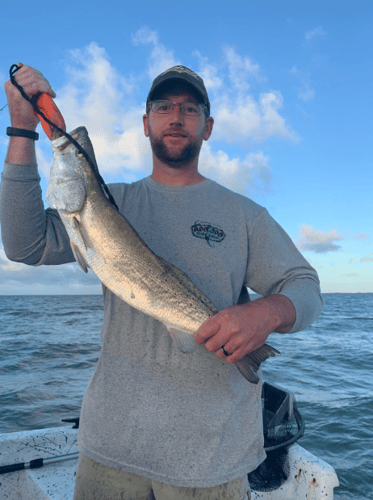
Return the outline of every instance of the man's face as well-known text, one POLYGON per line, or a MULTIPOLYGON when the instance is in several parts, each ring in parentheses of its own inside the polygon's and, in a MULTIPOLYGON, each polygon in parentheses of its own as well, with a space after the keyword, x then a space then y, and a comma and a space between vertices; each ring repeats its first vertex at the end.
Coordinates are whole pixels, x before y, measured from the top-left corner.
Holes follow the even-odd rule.
MULTIPOLYGON (((153 153, 157 159, 170 167, 178 169, 190 164, 198 158, 203 140, 207 140, 211 134, 213 121, 211 117, 206 120, 204 113, 197 117, 183 115, 180 111, 180 106, 175 106, 173 111, 169 114, 158 114, 150 110, 149 115, 144 115, 144 127, 145 135, 149 137, 153 153)), ((173 89, 158 96, 157 100, 167 100, 178 103, 190 102, 195 104, 199 104, 197 98, 185 88, 173 88, 173 89)))

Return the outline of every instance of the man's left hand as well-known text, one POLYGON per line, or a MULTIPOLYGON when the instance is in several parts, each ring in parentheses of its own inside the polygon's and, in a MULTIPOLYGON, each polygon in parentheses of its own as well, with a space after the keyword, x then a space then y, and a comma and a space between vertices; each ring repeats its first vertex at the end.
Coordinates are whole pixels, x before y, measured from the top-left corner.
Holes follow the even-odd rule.
POLYGON ((295 309, 291 301, 283 295, 276 295, 266 298, 258 299, 252 302, 228 307, 222 310, 214 316, 206 320, 193 336, 198 344, 204 343, 208 351, 215 352, 216 356, 229 362, 233 363, 241 359, 248 353, 257 349, 263 345, 270 333, 276 331, 282 333, 290 331, 295 321, 295 309), (221 347, 223 346, 230 355, 226 357, 221 347))

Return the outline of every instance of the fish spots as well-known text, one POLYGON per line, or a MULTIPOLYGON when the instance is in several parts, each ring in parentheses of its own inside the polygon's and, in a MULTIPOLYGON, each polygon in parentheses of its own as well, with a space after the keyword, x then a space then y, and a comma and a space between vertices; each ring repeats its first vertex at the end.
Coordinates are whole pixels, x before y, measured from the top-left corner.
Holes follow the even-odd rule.
POLYGON ((131 293, 131 299, 135 299, 136 298, 134 293, 133 292, 132 290, 131 293))
POLYGON ((198 309, 196 304, 195 301, 195 297, 192 296, 191 298, 192 302, 190 303, 191 307, 195 308, 193 309, 196 310, 198 309))

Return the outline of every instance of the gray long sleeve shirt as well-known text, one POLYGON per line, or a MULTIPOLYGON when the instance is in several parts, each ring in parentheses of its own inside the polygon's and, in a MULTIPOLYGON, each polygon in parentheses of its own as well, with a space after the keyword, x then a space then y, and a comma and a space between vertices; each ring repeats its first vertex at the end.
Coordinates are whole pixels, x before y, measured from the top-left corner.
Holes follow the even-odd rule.
MULTIPOLYGON (((176 486, 193 487, 210 487, 238 478, 255 469, 264 459, 261 408, 261 383, 254 385, 247 382, 234 365, 218 358, 201 344, 192 354, 179 351, 160 322, 134 309, 103 287, 104 310, 103 345, 98 364, 84 395, 79 433, 79 448, 85 455, 101 463, 176 486)), ((219 310, 237 303, 243 288, 247 287, 264 296, 280 293, 291 299, 296 311, 296 321, 291 331, 296 332, 309 326, 321 313, 322 303, 317 273, 300 254, 288 236, 262 206, 209 180, 190 186, 174 186, 159 184, 149 177, 132 184, 114 184, 109 186, 119 208, 152 250, 187 273, 192 280, 215 304, 219 310)), ((57 212, 50 209, 44 211, 36 165, 22 166, 6 164, 2 175, 0 207, 3 244, 8 258, 32 265, 53 265, 74 261, 67 234, 57 212)))

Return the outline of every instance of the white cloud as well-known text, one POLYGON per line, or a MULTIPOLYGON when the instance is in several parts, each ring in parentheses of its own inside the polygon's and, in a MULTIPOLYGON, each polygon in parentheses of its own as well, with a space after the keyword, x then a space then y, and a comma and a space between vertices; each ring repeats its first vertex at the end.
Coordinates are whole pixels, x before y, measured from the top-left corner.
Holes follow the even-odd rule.
POLYGON ((286 120, 280 115, 279 110, 283 104, 283 99, 281 93, 276 91, 265 93, 260 93, 258 100, 249 94, 239 97, 232 97, 223 94, 212 102, 213 114, 215 121, 214 129, 211 138, 212 141, 223 141, 237 144, 246 148, 258 143, 262 143, 271 138, 276 137, 296 142, 298 141, 298 135, 286 124, 286 120))
POLYGON ((36 144, 36 151, 38 167, 38 172, 42 175, 47 179, 49 179, 50 172, 51 166, 53 163, 53 156, 51 150, 49 138, 45 140, 40 130, 38 130, 39 134, 42 139, 44 144, 49 143, 45 149, 42 149, 41 144, 36 144))
POLYGON ((222 88, 223 84, 223 79, 219 74, 219 70, 218 66, 208 62, 208 58, 201 55, 199 51, 194 51, 192 55, 198 59, 199 69, 198 73, 204 81, 205 86, 209 94, 209 98, 211 98, 211 94, 216 94, 222 88))
POLYGON ((0 268, 2 271, 13 272, 18 272, 23 270, 24 269, 24 265, 19 263, 10 261, 6 256, 4 249, 0 249, 0 268))
POLYGON ((327 33, 320 27, 319 27, 312 30, 307 31, 305 34, 305 38, 308 43, 312 38, 319 37, 324 37, 327 33))
POLYGON ((303 224, 300 229, 300 236, 296 244, 300 250, 307 251, 311 251, 317 253, 321 253, 334 252, 340 250, 341 246, 334 243, 336 241, 341 241, 345 238, 334 229, 327 232, 321 231, 316 229, 310 225, 303 224))
POLYGON ((132 41, 135 46, 140 45, 151 44, 155 45, 159 44, 159 40, 158 35, 156 31, 151 31, 149 28, 145 27, 141 29, 140 29, 133 35, 132 36, 132 41))
POLYGON ((56 103, 64 116, 70 131, 80 125, 86 126, 93 144, 97 161, 102 174, 125 175, 127 181, 134 180, 134 172, 143 170, 149 162, 150 147, 143 133, 142 116, 144 112, 144 106, 135 104, 133 96, 135 81, 133 77, 123 78, 111 64, 105 50, 92 41, 85 49, 70 51, 72 61, 66 68, 68 75, 68 83, 57 91, 56 103))
POLYGON ((315 90, 310 88, 308 82, 304 82, 304 89, 298 92, 298 96, 304 101, 306 102, 311 100, 314 98, 315 94, 315 90))
POLYGON ((167 69, 176 65, 182 64, 174 57, 174 51, 166 48, 159 40, 158 33, 145 27, 136 32, 132 37, 132 41, 135 46, 140 45, 153 45, 149 62, 148 74, 151 80, 152 80, 167 69))
POLYGON ((255 95, 250 89, 249 81, 263 81, 264 77, 260 73, 260 66, 252 62, 248 56, 239 56, 232 47, 225 46, 223 50, 223 62, 215 65, 197 51, 193 53, 198 59, 199 69, 198 73, 203 77, 208 91, 211 103, 211 113, 215 120, 214 130, 209 142, 220 141, 236 144, 245 148, 249 147, 253 144, 261 143, 273 137, 296 142, 300 139, 280 114, 280 110, 283 106, 283 98, 281 92, 277 90, 272 90, 255 95))
POLYGON ((228 64, 229 73, 229 77, 235 89, 237 89, 240 93, 249 91, 250 86, 248 82, 249 78, 257 77, 259 73, 259 65, 252 62, 248 56, 243 57, 236 53, 234 49, 229 46, 225 46, 224 51, 224 55, 226 60, 228 64))
POLYGON ((255 198, 258 191, 268 191, 272 177, 272 171, 268 163, 269 158, 264 156, 263 152, 249 153, 242 159, 238 157, 230 158, 226 152, 220 150, 216 153, 212 151, 208 143, 205 143, 202 149, 200 159, 200 172, 213 180, 236 192, 255 198))
POLYGON ((314 99, 315 95, 315 90, 311 88, 310 77, 309 73, 301 72, 303 71, 298 70, 296 66, 293 66, 291 70, 290 69, 290 74, 293 74, 298 80, 300 84, 297 89, 297 94, 300 99, 306 102, 310 101, 310 100, 314 99))
POLYGON ((37 267, 11 261, 7 259, 3 248, 0 248, 0 295, 29 293, 33 294, 54 293, 85 293, 100 293, 101 289, 100 283, 96 276, 90 271, 86 274, 74 263, 57 266, 43 266, 37 267))

